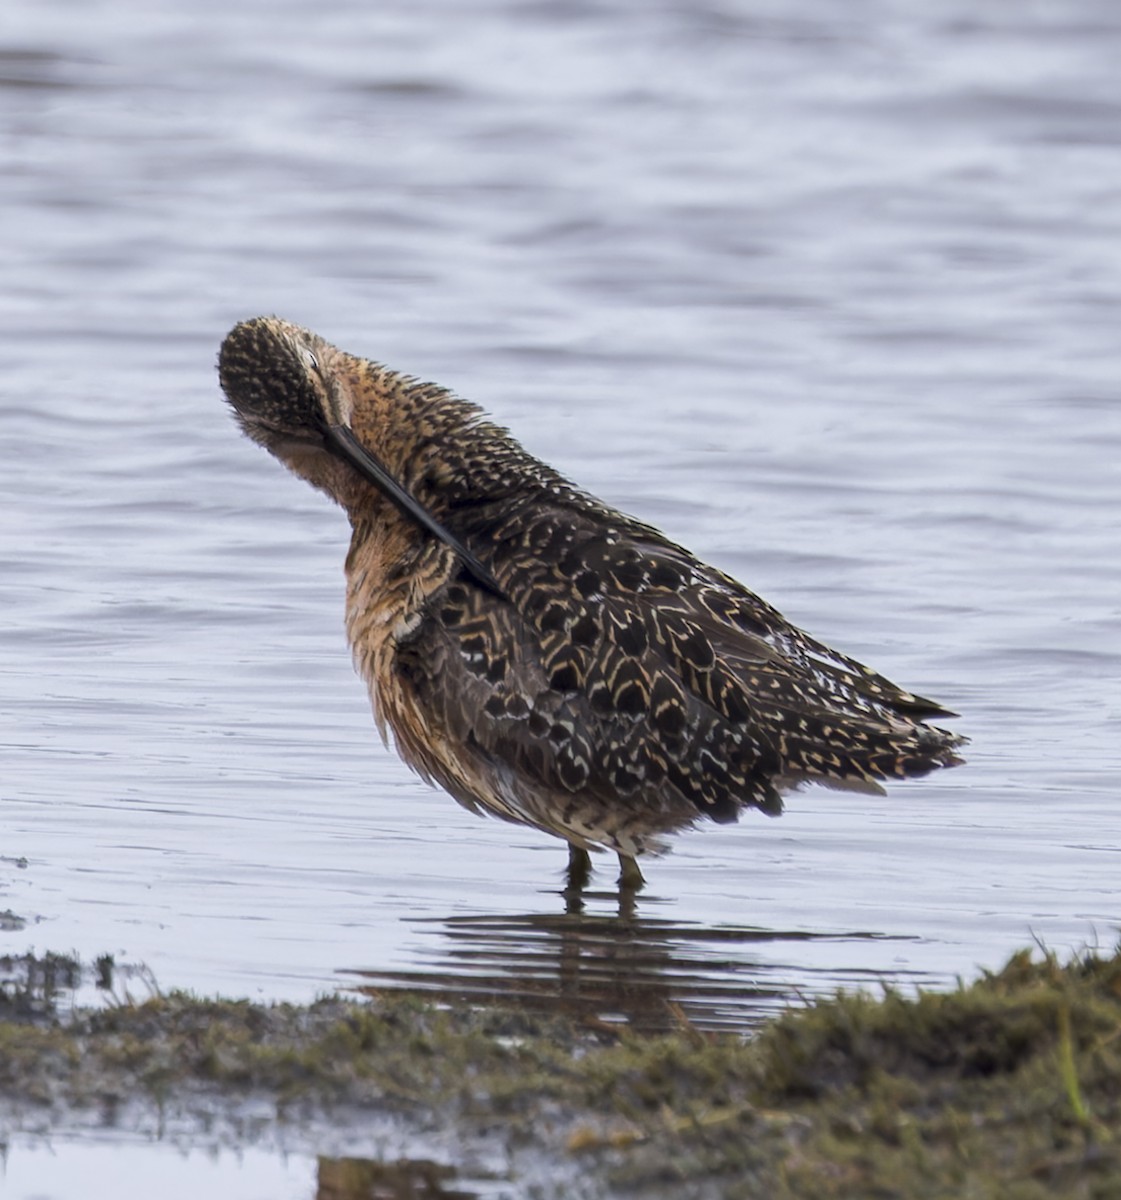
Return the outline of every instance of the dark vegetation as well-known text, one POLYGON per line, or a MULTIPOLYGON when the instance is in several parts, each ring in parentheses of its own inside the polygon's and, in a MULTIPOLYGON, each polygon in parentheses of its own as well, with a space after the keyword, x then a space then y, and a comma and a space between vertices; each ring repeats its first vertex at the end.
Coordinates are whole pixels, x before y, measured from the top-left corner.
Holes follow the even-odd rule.
MULTIPOLYGON (((683 1029, 669 1036, 644 1036, 513 1010, 438 1005, 387 992, 362 1003, 329 997, 306 1007, 202 999, 178 993, 66 1012, 55 1002, 59 989, 73 986, 79 965, 66 958, 0 960, 0 1115, 10 1131, 31 1122, 61 1129, 76 1114, 139 1102, 204 1128, 224 1106, 265 1098, 277 1124, 303 1129, 313 1149, 318 1129, 390 1117, 411 1129, 498 1140, 584 1181, 579 1194, 765 1198, 932 1198, 1121 1200, 1121 957, 1087 955, 1065 966, 1024 951, 999 972, 951 993, 842 995, 784 1015, 750 1040, 683 1029)), ((101 984, 112 983, 112 962, 98 961, 101 984)))

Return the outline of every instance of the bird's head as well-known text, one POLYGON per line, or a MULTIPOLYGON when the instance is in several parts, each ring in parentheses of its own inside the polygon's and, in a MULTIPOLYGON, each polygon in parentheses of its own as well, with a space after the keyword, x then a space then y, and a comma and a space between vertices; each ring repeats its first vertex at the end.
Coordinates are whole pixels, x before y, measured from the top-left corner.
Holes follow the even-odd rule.
POLYGON ((456 427, 476 425, 475 408, 439 390, 342 351, 314 333, 275 317, 259 317, 238 324, 222 342, 218 364, 220 384, 243 430, 296 473, 333 497, 349 511, 352 520, 369 515, 374 494, 404 515, 414 527, 429 532, 456 552, 472 575, 490 591, 501 593, 489 572, 468 549, 435 518, 426 503, 408 490, 406 479, 410 473, 430 482, 455 480, 455 468, 438 455, 432 434, 452 430, 446 445, 457 446, 456 427))

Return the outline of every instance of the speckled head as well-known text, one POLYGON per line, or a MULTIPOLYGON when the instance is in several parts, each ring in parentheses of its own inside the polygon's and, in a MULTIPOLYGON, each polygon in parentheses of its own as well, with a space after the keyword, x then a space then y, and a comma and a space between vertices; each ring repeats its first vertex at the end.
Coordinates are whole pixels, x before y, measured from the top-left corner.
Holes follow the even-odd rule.
MULTIPOLYGON (((409 402, 411 382, 376 364, 350 356, 308 330, 274 317, 259 317, 238 324, 222 342, 218 364, 220 384, 244 432, 298 474, 339 502, 353 518, 369 515, 370 487, 411 521, 452 548, 478 582, 497 595, 503 594, 495 579, 471 551, 418 501, 379 457, 379 446, 365 444, 352 426, 357 407, 361 407, 366 435, 377 434, 368 417, 394 409, 394 400, 405 414, 416 413, 416 400, 409 402)), ((469 410, 459 401, 457 410, 469 410)))
POLYGON ((311 331, 275 317, 259 317, 239 323, 225 338, 218 355, 219 382, 243 431, 293 471, 349 509, 369 490, 361 470, 342 452, 332 431, 350 425, 352 400, 346 379, 355 360, 311 331))
POLYGON ((220 349, 218 365, 221 386, 246 434, 275 451, 277 439, 308 440, 323 446, 327 420, 327 390, 320 373, 319 354, 329 347, 315 334, 274 317, 261 317, 239 323, 227 336, 220 349))

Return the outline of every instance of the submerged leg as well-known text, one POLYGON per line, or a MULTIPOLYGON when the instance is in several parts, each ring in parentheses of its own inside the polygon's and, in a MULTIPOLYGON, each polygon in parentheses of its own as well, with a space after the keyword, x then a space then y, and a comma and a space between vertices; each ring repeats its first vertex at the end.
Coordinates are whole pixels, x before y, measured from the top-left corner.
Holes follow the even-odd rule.
POLYGON ((566 893, 579 894, 588 884, 592 869, 590 854, 588 850, 569 844, 569 858, 566 877, 566 893))
POLYGON ((619 853, 620 870, 619 884, 621 889, 631 891, 638 891, 643 887, 645 880, 635 858, 619 853))

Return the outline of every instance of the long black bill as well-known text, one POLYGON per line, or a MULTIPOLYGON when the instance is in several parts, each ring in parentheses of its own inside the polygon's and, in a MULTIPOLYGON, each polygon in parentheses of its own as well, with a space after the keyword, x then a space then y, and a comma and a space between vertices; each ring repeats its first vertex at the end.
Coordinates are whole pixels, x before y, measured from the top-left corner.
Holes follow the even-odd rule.
POLYGON ((342 454, 372 483, 405 514, 455 552, 468 572, 480 585, 500 599, 508 601, 508 597, 488 570, 460 540, 437 521, 385 468, 379 461, 364 448, 349 428, 341 424, 329 424, 328 431, 331 439, 342 454))

